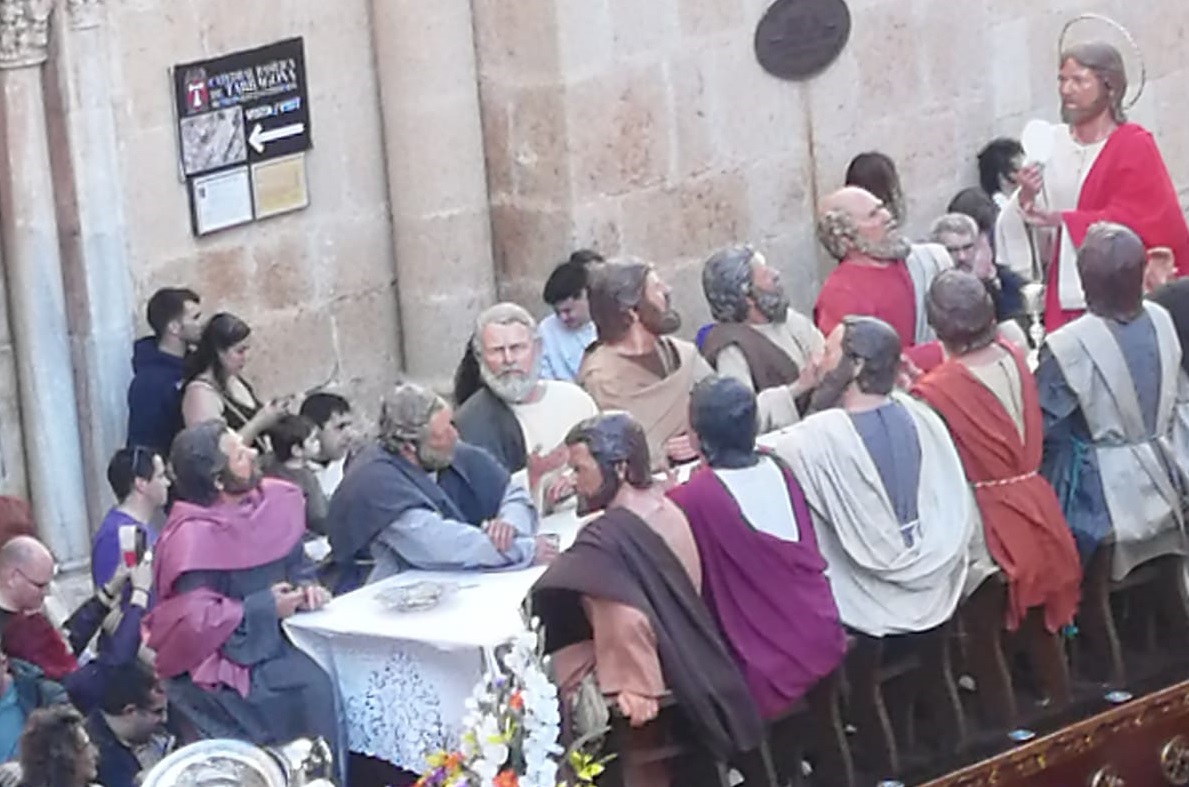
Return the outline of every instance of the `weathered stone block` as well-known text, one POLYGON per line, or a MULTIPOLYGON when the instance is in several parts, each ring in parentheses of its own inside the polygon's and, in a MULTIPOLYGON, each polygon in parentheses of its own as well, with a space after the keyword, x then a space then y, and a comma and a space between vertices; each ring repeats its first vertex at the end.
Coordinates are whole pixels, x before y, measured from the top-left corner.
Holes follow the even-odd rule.
POLYGON ((671 118, 668 112, 663 73, 659 67, 624 68, 602 78, 575 83, 568 90, 568 114, 569 148, 572 154, 576 198, 618 194, 659 184, 665 177, 669 162, 671 118))

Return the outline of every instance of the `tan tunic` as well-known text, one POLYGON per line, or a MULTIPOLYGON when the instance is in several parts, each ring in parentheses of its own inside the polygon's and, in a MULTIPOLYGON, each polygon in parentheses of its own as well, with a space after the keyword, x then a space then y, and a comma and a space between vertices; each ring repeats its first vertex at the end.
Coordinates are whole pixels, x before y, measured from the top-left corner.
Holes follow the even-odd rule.
POLYGON ((688 413, 690 392, 698 381, 712 375, 713 371, 691 342, 661 336, 657 341, 665 367, 666 375, 659 378, 639 363, 625 357, 610 346, 600 346, 587 353, 579 370, 578 383, 589 393, 601 410, 620 410, 629 412, 644 428, 654 469, 663 469, 667 462, 665 445, 668 440, 689 433, 688 413))

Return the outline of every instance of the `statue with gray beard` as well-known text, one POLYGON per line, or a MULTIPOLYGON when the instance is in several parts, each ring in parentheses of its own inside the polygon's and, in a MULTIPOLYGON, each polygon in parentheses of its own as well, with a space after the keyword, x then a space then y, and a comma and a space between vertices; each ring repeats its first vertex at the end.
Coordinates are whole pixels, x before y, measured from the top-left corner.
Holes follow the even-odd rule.
POLYGON ((839 263, 824 282, 814 306, 814 321, 823 334, 828 334, 848 315, 860 315, 878 318, 893 328, 905 349, 935 340, 936 336, 928 323, 924 305, 927 291, 937 274, 954 266, 946 248, 938 244, 913 244, 905 237, 892 213, 876 196, 861 188, 846 186, 823 199, 817 222, 817 235, 824 248, 839 263))
POLYGON ((410 568, 446 571, 520 568, 550 562, 554 547, 537 536, 538 514, 526 490, 486 451, 459 440, 451 407, 431 390, 413 383, 400 383, 382 399, 376 442, 359 453, 332 499, 327 519, 333 556, 339 575, 339 592, 349 591, 365 581, 373 582, 410 568))
POLYGON ((1142 297, 1146 251, 1140 236, 1123 225, 1100 222, 1089 227, 1076 263, 1089 312, 1049 335, 1041 351, 1036 375, 1044 425, 1043 474, 1053 485, 1085 562, 1108 536, 1114 536, 1112 578, 1120 581, 1137 566, 1161 556, 1187 554, 1183 508, 1189 456, 1184 429, 1189 382, 1180 366, 1182 351, 1171 317, 1164 308, 1142 297))
POLYGON ((702 275, 703 289, 715 321, 706 334, 700 348, 702 354, 720 375, 736 379, 758 396, 758 412, 760 433, 769 432, 795 423, 808 405, 808 394, 816 385, 824 338, 810 320, 792 309, 778 272, 768 265, 763 255, 748 246, 733 246, 717 252, 706 261, 702 275))
POLYGON ((537 332, 536 322, 526 310, 514 303, 495 304, 481 313, 476 321, 471 350, 477 360, 482 387, 457 410, 455 422, 461 438, 468 443, 487 450, 511 473, 527 472, 526 484, 543 512, 572 491, 561 468, 564 463, 563 441, 566 434, 579 421, 597 414, 598 407, 588 394, 572 382, 541 379, 542 344, 537 332))
POLYGON ((826 338, 825 375, 813 395, 810 416, 775 439, 773 450, 788 463, 803 490, 813 516, 814 527, 843 624, 873 637, 927 631, 949 620, 963 595, 976 587, 993 567, 980 556, 976 539, 976 511, 960 460, 943 422, 929 408, 894 390, 900 370, 902 344, 894 328, 875 317, 846 317, 826 338))

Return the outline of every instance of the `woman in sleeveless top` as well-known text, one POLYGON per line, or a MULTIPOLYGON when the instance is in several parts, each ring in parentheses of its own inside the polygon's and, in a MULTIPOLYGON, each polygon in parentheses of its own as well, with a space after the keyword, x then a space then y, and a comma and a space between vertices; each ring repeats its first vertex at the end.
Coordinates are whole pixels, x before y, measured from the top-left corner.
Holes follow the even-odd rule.
POLYGON ((287 400, 261 402, 250 385, 240 376, 248 358, 250 328, 244 321, 228 313, 220 313, 213 316, 204 329, 196 351, 188 360, 182 403, 183 420, 187 427, 212 419, 222 419, 249 444, 261 451, 268 449, 264 433, 286 412, 287 400))

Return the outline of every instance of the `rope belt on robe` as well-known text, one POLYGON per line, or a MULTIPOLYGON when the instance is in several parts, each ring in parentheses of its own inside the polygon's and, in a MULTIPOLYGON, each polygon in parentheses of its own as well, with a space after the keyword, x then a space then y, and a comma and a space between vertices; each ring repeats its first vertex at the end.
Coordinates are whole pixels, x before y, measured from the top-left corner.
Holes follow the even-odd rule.
POLYGON ((978 489, 1002 487, 1026 481, 1037 476, 1039 471, 1032 471, 1025 474, 1015 476, 1009 478, 978 482, 972 484, 973 488, 978 489))

